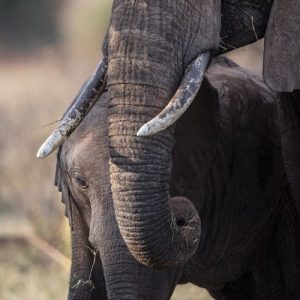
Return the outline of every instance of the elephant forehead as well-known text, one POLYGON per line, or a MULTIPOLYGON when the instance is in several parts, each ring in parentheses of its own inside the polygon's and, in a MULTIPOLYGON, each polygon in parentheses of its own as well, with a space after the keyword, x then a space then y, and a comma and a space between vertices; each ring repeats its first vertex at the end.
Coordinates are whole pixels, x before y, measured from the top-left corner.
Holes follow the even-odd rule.
POLYGON ((108 94, 104 93, 91 110, 86 117, 79 125, 76 129, 68 138, 63 145, 62 150, 62 156, 66 158, 67 164, 81 163, 80 161, 84 162, 93 158, 91 157, 102 155, 103 158, 106 153, 106 147, 108 146, 107 121, 107 95, 108 94))
POLYGON ((96 165, 100 162, 99 158, 105 159, 104 158, 108 157, 108 144, 106 141, 107 136, 103 136, 103 130, 99 127, 91 128, 91 130, 83 135, 77 135, 72 137, 67 141, 65 147, 64 145, 67 164, 70 166, 75 165, 84 167, 85 166, 92 166, 96 165))

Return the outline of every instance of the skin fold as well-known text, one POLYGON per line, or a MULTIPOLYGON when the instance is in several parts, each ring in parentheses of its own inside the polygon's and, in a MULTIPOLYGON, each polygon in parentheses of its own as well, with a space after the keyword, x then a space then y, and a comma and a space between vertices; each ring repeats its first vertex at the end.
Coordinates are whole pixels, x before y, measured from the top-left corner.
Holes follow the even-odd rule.
POLYGON ((295 205, 290 197, 289 190, 284 183, 284 172, 277 126, 274 95, 259 78, 241 69, 225 57, 214 60, 207 72, 203 85, 194 103, 176 125, 169 184, 171 196, 170 204, 177 223, 183 227, 190 218, 189 202, 191 201, 201 219, 201 233, 195 255, 187 262, 172 268, 153 269, 144 266, 132 256, 125 244, 118 227, 109 183, 108 94, 104 94, 85 119, 60 149, 58 156, 56 183, 61 190, 72 229, 72 241, 73 255, 69 299, 169 299, 177 283, 192 282, 209 290, 216 299, 291 299, 297 285, 293 268, 279 269, 288 261, 293 261, 299 248, 295 236, 299 220, 295 214, 295 205), (276 286, 276 290, 269 290, 268 286, 276 286), (290 290, 285 289, 285 284, 290 285, 290 290), (95 249, 97 254, 93 265, 95 249), (292 216, 294 223, 289 222, 292 216))
POLYGON ((295 238, 299 232, 300 194, 299 190, 300 150, 299 136, 300 42, 300 2, 296 0, 209 0, 114 0, 108 33, 103 43, 103 53, 107 67, 107 92, 80 126, 67 140, 59 151, 56 182, 63 195, 72 228, 73 259, 69 299, 168 299, 178 282, 191 282, 207 288, 216 299, 297 299, 299 275, 299 245, 295 238), (200 91, 191 107, 176 124, 161 132, 149 137, 137 137, 136 132, 163 109, 175 93, 187 67, 201 53, 208 52, 212 56, 252 42, 265 36, 264 79, 269 88, 257 78, 221 57, 213 60, 200 91))

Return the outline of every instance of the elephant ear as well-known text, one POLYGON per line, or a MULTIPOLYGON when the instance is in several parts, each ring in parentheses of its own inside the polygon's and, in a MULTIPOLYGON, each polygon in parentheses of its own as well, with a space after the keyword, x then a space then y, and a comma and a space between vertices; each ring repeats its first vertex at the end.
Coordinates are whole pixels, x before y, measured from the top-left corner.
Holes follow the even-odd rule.
POLYGON ((272 7, 273 0, 263 0, 259 1, 249 0, 222 0, 221 13, 221 32, 220 49, 219 53, 223 53, 247 45, 256 41, 259 39, 263 38, 267 27, 269 15, 272 7))
POLYGON ((263 72, 265 81, 274 91, 281 92, 292 92, 293 90, 300 89, 300 0, 275 0, 271 12, 265 37, 265 44, 264 65, 263 72))
POLYGON ((57 153, 56 169, 55 174, 55 185, 62 194, 62 201, 65 205, 65 216, 68 218, 70 227, 73 228, 72 211, 72 205, 73 201, 72 200, 72 196, 67 184, 62 168, 62 163, 60 158, 61 154, 62 146, 60 146, 57 153))

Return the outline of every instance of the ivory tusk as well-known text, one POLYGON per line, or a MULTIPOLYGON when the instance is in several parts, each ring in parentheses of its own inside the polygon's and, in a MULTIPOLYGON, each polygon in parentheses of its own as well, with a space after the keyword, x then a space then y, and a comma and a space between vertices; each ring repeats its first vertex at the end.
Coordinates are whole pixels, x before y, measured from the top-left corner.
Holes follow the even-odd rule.
POLYGON ((165 108, 154 118, 147 123, 142 126, 137 133, 137 136, 143 137, 153 135, 160 132, 165 129, 166 129, 176 122, 183 114, 188 108, 191 104, 196 96, 201 86, 204 75, 207 68, 210 56, 209 52, 206 52, 199 55, 187 68, 184 75, 182 80, 174 96, 165 108))
POLYGON ((83 85, 82 90, 79 94, 75 99, 73 104, 70 108, 65 114, 63 119, 58 126, 52 133, 39 149, 37 153, 37 158, 44 158, 53 152, 56 148, 60 146, 64 141, 77 127, 99 98, 105 89, 106 83, 107 60, 103 58, 96 68, 95 72, 89 80, 83 85))

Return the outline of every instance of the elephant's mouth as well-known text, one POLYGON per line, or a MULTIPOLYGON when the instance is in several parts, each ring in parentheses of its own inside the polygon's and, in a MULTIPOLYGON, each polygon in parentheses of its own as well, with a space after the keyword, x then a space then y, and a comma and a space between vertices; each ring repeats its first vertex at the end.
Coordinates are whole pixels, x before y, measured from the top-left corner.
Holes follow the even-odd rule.
MULTIPOLYGON (((94 73, 88 81, 84 84, 61 122, 39 149, 37 153, 37 158, 45 158, 61 145, 65 140, 77 127, 100 97, 105 89, 107 81, 107 59, 105 56, 98 65, 94 73)), ((187 67, 181 82, 175 94, 166 107, 154 118, 142 126, 138 131, 136 136, 144 137, 156 134, 166 129, 176 122, 181 117, 191 104, 199 91, 210 57, 209 51, 201 54, 187 67)))

